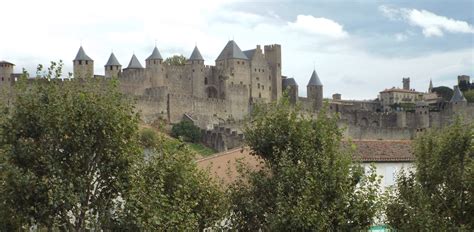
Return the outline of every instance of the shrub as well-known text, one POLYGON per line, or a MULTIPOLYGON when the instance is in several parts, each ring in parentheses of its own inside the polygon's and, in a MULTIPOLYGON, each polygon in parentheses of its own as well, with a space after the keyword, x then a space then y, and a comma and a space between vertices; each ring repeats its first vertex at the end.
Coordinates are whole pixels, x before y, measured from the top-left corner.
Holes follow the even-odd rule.
POLYGON ((180 136, 184 141, 191 142, 196 142, 200 141, 201 137, 201 133, 199 127, 195 126, 193 122, 184 120, 174 125, 173 125, 171 133, 173 137, 179 138, 180 136))

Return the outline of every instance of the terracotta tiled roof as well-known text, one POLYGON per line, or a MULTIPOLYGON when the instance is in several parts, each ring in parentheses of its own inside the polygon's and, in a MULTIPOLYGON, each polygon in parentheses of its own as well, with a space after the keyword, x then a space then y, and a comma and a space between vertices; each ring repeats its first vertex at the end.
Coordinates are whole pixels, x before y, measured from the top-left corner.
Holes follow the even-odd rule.
POLYGON ((359 159, 363 162, 410 162, 414 161, 414 155, 412 149, 410 140, 357 140, 352 142, 356 145, 356 150, 354 154, 354 158, 359 159))
MULTIPOLYGON (((411 141, 407 140, 357 140, 352 142, 356 145, 356 150, 354 154, 354 159, 365 163, 374 162, 414 162, 414 157, 411 146, 411 141)), ((224 181, 224 183, 230 183, 236 179, 238 175, 235 165, 236 165, 236 160, 241 160, 249 165, 253 168, 258 169, 262 164, 260 159, 250 154, 250 148, 238 148, 235 149, 215 154, 215 155, 197 160, 196 162, 199 167, 204 169, 209 168, 212 176, 224 181)), ((343 143, 347 146, 347 141, 343 143)))

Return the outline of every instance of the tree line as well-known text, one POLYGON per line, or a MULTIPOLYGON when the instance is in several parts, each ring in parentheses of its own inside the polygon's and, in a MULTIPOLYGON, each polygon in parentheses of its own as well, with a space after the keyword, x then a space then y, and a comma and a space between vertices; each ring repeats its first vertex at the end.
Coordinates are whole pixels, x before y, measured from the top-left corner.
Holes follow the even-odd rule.
MULTIPOLYGON (((110 231, 192 231, 213 228, 218 230, 263 231, 356 231, 366 230, 376 223, 384 223, 399 231, 440 230, 472 231, 474 227, 474 128, 458 120, 444 130, 433 130, 415 139, 414 146, 416 172, 406 171, 398 176, 395 186, 390 191, 380 192, 380 178, 373 167, 366 171, 352 156, 355 147, 341 146, 342 132, 337 125, 337 116, 324 112, 315 117, 302 115, 298 109, 290 106, 287 97, 276 103, 256 106, 244 130, 246 143, 264 164, 261 169, 255 170, 242 163, 238 164, 239 176, 230 186, 225 186, 211 178, 208 172, 197 167, 192 153, 184 142, 179 146, 168 146, 161 135, 149 130, 140 132, 138 114, 131 99, 119 92, 117 80, 89 79, 58 81, 62 71, 62 62, 52 62, 46 73, 39 67, 41 81, 29 81, 24 77, 14 85, 12 99, 2 102, 0 122, 0 230, 79 231, 99 230, 110 231)), ((182 133, 184 127, 172 133, 182 133)))

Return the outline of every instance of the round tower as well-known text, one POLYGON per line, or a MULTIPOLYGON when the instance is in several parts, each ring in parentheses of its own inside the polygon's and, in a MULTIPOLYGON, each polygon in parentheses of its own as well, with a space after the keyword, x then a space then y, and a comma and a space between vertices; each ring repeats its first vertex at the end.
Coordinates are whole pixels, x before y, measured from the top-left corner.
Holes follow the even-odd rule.
POLYGON ((80 78, 93 77, 94 75, 94 62, 85 52, 82 46, 81 46, 74 60, 73 61, 73 70, 74 78, 80 78))
POLYGON ((205 83, 204 60, 197 46, 195 46, 194 50, 189 58, 186 63, 188 70, 191 74, 192 84, 192 95, 195 96, 200 97, 204 97, 205 95, 205 91, 204 87, 205 83))
POLYGON ((291 104, 296 104, 298 100, 298 86, 294 78, 289 78, 283 77, 282 80, 283 91, 286 91, 288 95, 289 100, 291 104))
POLYGON ((105 71, 105 76, 106 78, 110 78, 114 77, 116 78, 120 75, 121 71, 121 65, 118 61, 113 52, 112 52, 105 66, 104 65, 105 71))
POLYGON ((164 86, 164 74, 163 59, 156 45, 151 54, 146 60, 146 65, 147 75, 149 75, 149 79, 150 79, 153 86, 164 86))
POLYGON ((319 110, 322 108, 323 102, 323 86, 315 70, 313 70, 313 72, 307 86, 307 99, 313 103, 313 109, 315 110, 319 110))
POLYGON ((12 80, 12 76, 14 69, 15 64, 5 61, 0 61, 0 86, 8 86, 15 80, 12 80))

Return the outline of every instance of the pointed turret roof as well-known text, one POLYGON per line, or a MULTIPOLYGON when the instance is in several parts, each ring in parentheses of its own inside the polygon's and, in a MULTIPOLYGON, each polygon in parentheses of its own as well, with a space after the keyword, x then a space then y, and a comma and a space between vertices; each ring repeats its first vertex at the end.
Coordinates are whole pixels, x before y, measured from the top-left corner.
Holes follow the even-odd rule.
POLYGON ((85 52, 82 46, 80 46, 79 50, 74 60, 74 61, 85 60, 89 61, 93 61, 85 52))
POLYGON ((230 40, 224 48, 216 60, 231 59, 243 59, 248 60, 248 58, 242 51, 235 42, 236 41, 230 40))
POLYGON ((285 88, 289 86, 298 86, 294 78, 286 78, 282 79, 283 81, 283 87, 285 87, 285 88))
POLYGON ((246 56, 248 59, 252 59, 256 51, 256 49, 253 49, 244 51, 243 52, 246 56))
POLYGON ((128 69, 143 69, 143 67, 140 63, 136 56, 135 55, 134 53, 131 59, 127 68, 128 69))
POLYGON ((155 49, 154 47, 152 54, 145 60, 163 60, 163 59, 157 47, 155 45, 155 49))
POLYGON ((454 86, 454 92, 452 97, 450 101, 451 102, 465 102, 467 101, 465 97, 463 95, 461 91, 458 86, 454 86))
POLYGON ((112 52, 105 66, 121 66, 121 65, 118 61, 113 52, 112 52))
POLYGON ((320 80, 315 70, 313 70, 313 72, 307 86, 323 86, 323 85, 320 80))
POLYGON ((202 60, 202 61, 204 60, 197 46, 196 45, 190 57, 189 56, 189 60, 202 60))

